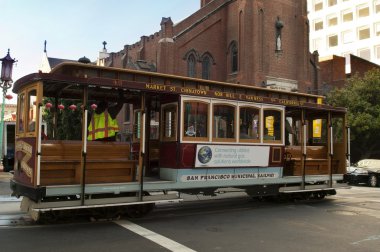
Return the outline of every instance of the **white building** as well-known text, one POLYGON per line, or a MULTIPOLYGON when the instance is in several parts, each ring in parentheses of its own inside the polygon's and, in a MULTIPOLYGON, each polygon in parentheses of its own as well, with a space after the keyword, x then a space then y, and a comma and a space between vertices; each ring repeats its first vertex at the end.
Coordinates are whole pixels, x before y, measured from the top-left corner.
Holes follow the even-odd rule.
POLYGON ((331 55, 346 56, 346 73, 351 71, 347 68, 349 64, 347 55, 352 54, 377 64, 380 64, 380 0, 308 0, 308 16, 310 28, 310 48, 311 52, 318 50, 320 60, 331 55))

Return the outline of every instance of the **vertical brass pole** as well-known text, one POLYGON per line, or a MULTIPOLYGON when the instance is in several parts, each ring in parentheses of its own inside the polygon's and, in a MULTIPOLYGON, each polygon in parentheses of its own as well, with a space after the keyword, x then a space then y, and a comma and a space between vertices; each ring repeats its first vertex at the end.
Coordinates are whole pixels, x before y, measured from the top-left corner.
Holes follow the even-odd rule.
POLYGON ((333 150, 333 135, 332 118, 330 110, 328 113, 328 122, 327 122, 329 126, 328 139, 328 154, 329 152, 328 159, 328 167, 329 181, 328 185, 331 189, 332 185, 332 168, 333 150))
MULTIPOLYGON (((81 156, 82 154, 81 165, 80 179, 81 183, 81 205, 85 205, 85 195, 86 175, 86 170, 87 150, 87 132, 88 112, 87 108, 88 98, 88 90, 86 86, 83 91, 83 101, 82 128, 82 151, 81 156)), ((78 173, 77 170, 76 173, 78 173)))
MULTIPOLYGON (((348 124, 347 114, 345 114, 344 119, 344 126, 346 130, 344 131, 345 133, 344 138, 346 149, 346 160, 348 160, 348 166, 352 165, 351 164, 351 157, 350 140, 350 126, 348 124)), ((344 172, 347 172, 347 166, 346 161, 344 172)))
MULTIPOLYGON (((0 152, 1 154, 0 159, 2 160, 5 154, 6 154, 6 149, 2 147, 5 146, 3 140, 4 142, 4 116, 5 98, 5 94, 4 94, 2 99, 1 114, 0 132, 0 152)), ((4 165, 4 162, 3 163, 4 165)))
POLYGON ((140 183, 140 187, 139 196, 141 202, 143 199, 143 181, 144 173, 145 145, 145 131, 146 115, 146 111, 145 104, 146 96, 144 92, 141 97, 141 108, 140 129, 140 143, 139 162, 138 173, 139 175, 138 180, 140 183))
POLYGON ((305 115, 305 111, 306 110, 302 109, 301 118, 302 125, 301 144, 301 154, 302 152, 301 159, 301 171, 302 177, 301 190, 304 190, 305 188, 306 170, 306 152, 307 144, 306 133, 307 128, 305 115))

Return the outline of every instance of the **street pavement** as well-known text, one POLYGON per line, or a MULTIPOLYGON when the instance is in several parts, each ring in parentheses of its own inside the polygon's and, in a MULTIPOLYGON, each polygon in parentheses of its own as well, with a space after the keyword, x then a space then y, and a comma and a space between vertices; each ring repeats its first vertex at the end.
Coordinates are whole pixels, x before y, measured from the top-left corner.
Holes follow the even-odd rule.
POLYGON ((30 219, 27 213, 20 212, 20 206, 21 198, 18 198, 11 196, 10 181, 13 175, 12 173, 8 172, 3 172, 1 165, 0 168, 0 222, 0 226, 16 225, 25 223, 25 221, 30 219))
POLYGON ((12 191, 11 190, 9 186, 10 179, 12 178, 13 174, 9 172, 4 172, 2 171, 2 167, 1 165, 0 176, 0 215, 18 213, 20 213, 20 201, 22 200, 11 196, 12 191))
POLYGON ((254 201, 236 192, 236 197, 230 194, 221 194, 215 197, 185 195, 185 200, 179 204, 158 205, 150 215, 139 219, 123 219, 111 221, 86 219, 64 223, 56 223, 43 225, 33 222, 27 214, 20 211, 20 199, 11 196, 9 185, 12 174, 0 172, 0 234, 1 252, 26 250, 31 252, 98 251, 129 251, 275 251, 332 251, 336 252, 359 251, 379 251, 380 239, 379 227, 380 223, 380 189, 361 186, 338 190, 337 195, 328 197, 324 200, 279 202, 271 201, 254 201))

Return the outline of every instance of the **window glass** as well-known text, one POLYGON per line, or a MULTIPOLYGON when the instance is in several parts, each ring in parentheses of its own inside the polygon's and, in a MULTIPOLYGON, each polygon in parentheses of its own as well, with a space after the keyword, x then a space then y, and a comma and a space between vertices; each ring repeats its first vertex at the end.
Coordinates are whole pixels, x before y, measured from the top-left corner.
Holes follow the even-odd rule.
POLYGON ((328 37, 328 43, 329 47, 334 47, 338 45, 338 37, 337 35, 333 35, 333 36, 328 37))
POLYGON ((36 120, 37 113, 36 94, 36 90, 32 90, 28 92, 28 123, 27 132, 34 132, 36 129, 36 120))
POLYGON ((364 59, 370 61, 371 56, 371 52, 370 49, 366 48, 367 49, 363 49, 358 51, 359 57, 363 58, 364 59))
POLYGON ((333 136, 333 142, 336 143, 343 143, 344 139, 344 135, 343 137, 345 127, 344 126, 344 122, 343 118, 335 117, 333 118, 332 118, 333 136))
POLYGON ((360 18, 369 16, 369 7, 367 6, 365 7, 359 8, 358 11, 358 17, 360 18))
POLYGON ((343 22, 349 22, 353 20, 353 13, 354 12, 351 11, 343 13, 343 22))
POLYGON ((295 118, 287 117, 285 123, 285 144, 288 145, 293 145, 297 146, 301 145, 302 133, 303 133, 302 128, 302 123, 300 119, 299 118, 295 118))
POLYGON ((202 64, 202 78, 205 79, 210 79, 210 58, 209 56, 205 56, 203 59, 202 64))
POLYGON ((375 36, 380 36, 380 23, 375 23, 374 26, 374 32, 375 36))
POLYGON ((338 20, 336 16, 332 16, 334 17, 329 17, 328 20, 328 25, 329 27, 334 26, 338 24, 338 20))
POLYGON ((240 124, 239 138, 241 141, 248 140, 260 140, 260 111, 258 108, 248 107, 240 107, 240 114, 239 112, 240 124))
POLYGON ((164 140, 175 140, 176 138, 176 130, 177 110, 177 106, 173 104, 169 104, 171 105, 167 105, 163 106, 162 113, 162 135, 164 140))
POLYGON ((323 8, 323 1, 321 0, 316 0, 314 4, 314 10, 317 11, 324 9, 323 8))
POLYGON ((364 27, 366 28, 360 28, 359 31, 359 40, 367 39, 370 38, 370 31, 369 27, 364 27))
POLYGON ((196 60, 194 55, 192 54, 191 54, 188 59, 188 77, 195 77, 196 73, 196 60))
POLYGON ((296 121, 291 117, 286 117, 285 122, 285 145, 297 145, 298 143, 296 127, 296 121))
POLYGON ((319 21, 315 21, 314 26, 315 31, 322 30, 323 28, 323 21, 321 20, 317 20, 319 21))
POLYGON ((151 110, 150 115, 150 136, 149 134, 150 139, 158 140, 159 138, 159 112, 157 111, 151 110))
POLYGON ((312 142, 309 141, 309 144, 322 143, 326 143, 327 141, 327 120, 322 118, 320 119, 313 119, 312 122, 312 142))
POLYGON ((337 0, 328 0, 328 6, 330 6, 328 7, 333 6, 337 4, 337 0))
POLYGON ((134 115, 133 134, 133 139, 135 140, 139 140, 141 135, 141 110, 135 110, 134 115))
POLYGON ((380 59, 380 46, 379 45, 375 47, 376 59, 380 59))
POLYGON ((185 101, 184 104, 184 119, 183 138, 208 138, 208 116, 209 106, 207 103, 195 101, 185 101))
POLYGON ((376 1, 374 4, 374 10, 376 14, 380 13, 380 1, 376 1))
POLYGON ((213 138, 226 139, 231 139, 229 140, 235 139, 235 129, 234 124, 235 120, 235 107, 230 105, 219 105, 219 104, 213 106, 213 138))
POLYGON ((131 104, 125 104, 125 107, 124 114, 125 112, 124 117, 124 122, 130 122, 131 112, 131 104))
POLYGON ((264 122, 263 120, 264 126, 264 141, 281 141, 282 139, 282 113, 280 110, 266 109, 264 111, 264 122))
POLYGON ((23 133, 24 131, 24 119, 25 113, 24 115, 25 98, 25 94, 23 93, 19 95, 17 118, 18 118, 18 131, 19 133, 23 133))

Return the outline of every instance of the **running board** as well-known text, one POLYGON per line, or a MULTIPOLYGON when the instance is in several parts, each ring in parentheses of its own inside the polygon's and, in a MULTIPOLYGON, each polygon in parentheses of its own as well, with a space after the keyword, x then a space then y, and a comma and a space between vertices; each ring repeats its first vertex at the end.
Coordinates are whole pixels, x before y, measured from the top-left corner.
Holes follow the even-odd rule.
POLYGON ((21 203, 21 210, 24 211, 44 212, 51 211, 67 210, 78 209, 82 209, 97 208, 106 207, 121 206, 134 205, 162 203, 177 203, 183 201, 183 199, 179 198, 177 194, 167 194, 165 195, 155 195, 143 196, 143 201, 139 200, 139 197, 117 197, 113 198, 93 199, 86 199, 83 205, 80 199, 78 200, 59 201, 53 202, 43 202, 37 203, 25 197, 23 199, 21 203))
POLYGON ((346 184, 336 184, 332 186, 334 187, 330 187, 327 185, 306 185, 304 189, 300 186, 280 187, 279 190, 280 193, 290 193, 305 192, 322 191, 326 191, 338 189, 347 189, 352 188, 346 184))
POLYGON ((170 200, 166 200, 146 201, 137 202, 125 203, 106 204, 96 205, 86 205, 62 207, 46 208, 33 208, 33 211, 41 212, 56 211, 63 210, 82 209, 94 208, 109 207, 118 206, 137 205, 147 204, 166 203, 178 203, 184 200, 182 199, 174 199, 170 200))

